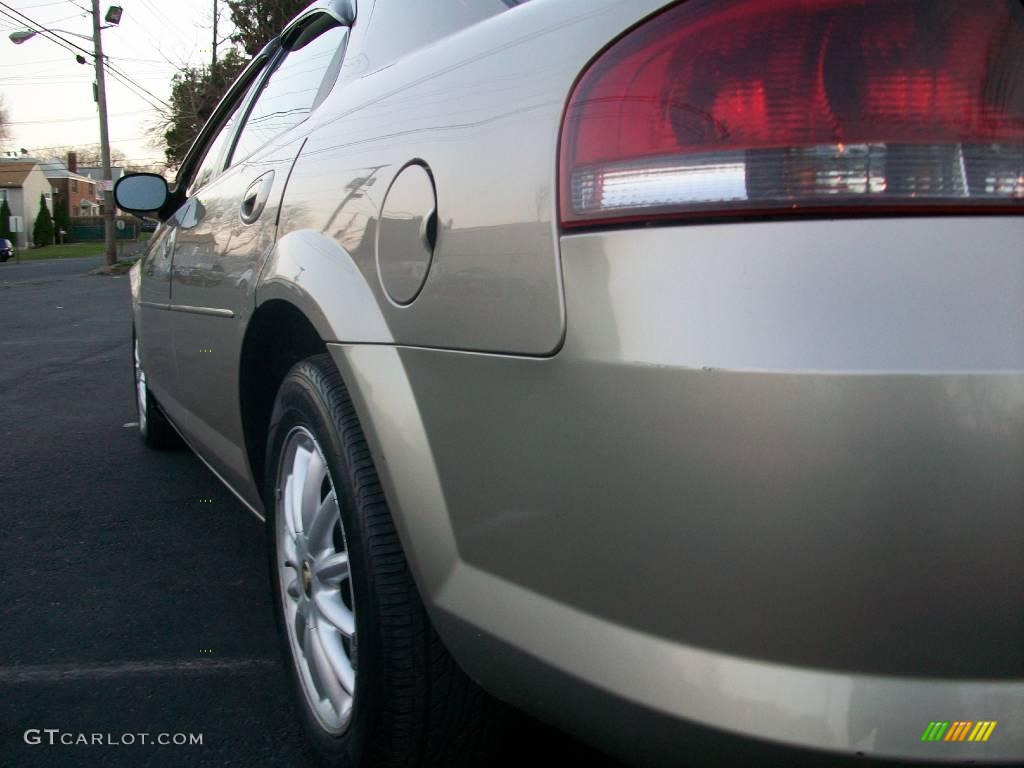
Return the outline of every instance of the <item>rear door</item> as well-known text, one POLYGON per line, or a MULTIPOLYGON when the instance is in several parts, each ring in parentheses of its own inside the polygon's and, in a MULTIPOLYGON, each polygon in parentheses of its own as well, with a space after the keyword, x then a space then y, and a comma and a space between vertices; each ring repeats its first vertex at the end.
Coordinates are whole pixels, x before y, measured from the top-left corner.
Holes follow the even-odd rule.
POLYGON ((172 216, 155 236, 141 259, 138 312, 135 331, 139 340, 143 368, 146 372, 148 385, 162 405, 174 417, 176 402, 176 375, 170 331, 171 325, 170 310, 170 275, 179 211, 172 216))
POLYGON ((267 63, 267 56, 262 52, 249 66, 225 98, 224 108, 217 111, 224 118, 213 116, 182 165, 178 181, 188 189, 188 196, 158 229, 141 263, 140 299, 137 331, 141 342, 141 351, 149 385, 176 426, 183 430, 186 418, 181 395, 174 351, 173 333, 175 316, 172 292, 172 279, 178 235, 193 226, 195 218, 194 191, 210 182, 221 169, 244 108, 267 63))
POLYGON ((302 144, 302 124, 324 96, 337 75, 349 31, 333 16, 324 12, 309 14, 283 35, 283 45, 243 109, 244 119, 239 120, 218 173, 205 183, 197 184, 187 204, 188 211, 176 242, 172 281, 175 351, 179 390, 186 413, 182 427, 192 444, 214 469, 251 502, 258 503, 258 492, 250 476, 245 450, 239 399, 238 374, 243 337, 254 303, 254 291, 258 274, 275 241, 279 204, 291 166, 302 144))

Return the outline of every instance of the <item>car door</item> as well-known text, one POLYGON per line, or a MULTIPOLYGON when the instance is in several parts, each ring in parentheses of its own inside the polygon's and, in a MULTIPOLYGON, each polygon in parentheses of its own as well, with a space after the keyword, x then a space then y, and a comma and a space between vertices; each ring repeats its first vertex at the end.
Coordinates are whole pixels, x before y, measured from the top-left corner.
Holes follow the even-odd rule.
MULTIPOLYGON (((174 351, 173 332, 174 305, 172 297, 172 277, 177 238, 182 229, 190 226, 194 213, 190 198, 181 193, 183 204, 178 205, 159 228, 141 261, 138 312, 136 320, 142 363, 150 386, 164 411, 180 429, 186 415, 182 402, 174 351)), ((215 176, 221 167, 242 110, 268 61, 268 55, 264 52, 257 56, 241 75, 201 133, 183 161, 179 174, 179 187, 183 189, 202 186, 215 176)))
POLYGON ((141 364, 146 373, 148 385, 164 408, 172 413, 176 408, 176 372, 171 338, 170 305, 170 280, 172 259, 178 213, 175 213, 155 236, 141 259, 138 310, 135 332, 140 341, 141 364))
POLYGON ((326 11, 309 13, 282 34, 282 45, 248 103, 225 158, 223 170, 206 183, 195 186, 176 241, 172 279, 173 330, 178 386, 185 412, 181 426, 190 442, 209 465, 250 502, 258 505, 258 492, 248 466, 239 402, 238 375, 242 343, 254 302, 254 290, 259 272, 275 241, 279 206, 288 174, 303 142, 301 125, 324 97, 337 76, 349 30, 326 11))

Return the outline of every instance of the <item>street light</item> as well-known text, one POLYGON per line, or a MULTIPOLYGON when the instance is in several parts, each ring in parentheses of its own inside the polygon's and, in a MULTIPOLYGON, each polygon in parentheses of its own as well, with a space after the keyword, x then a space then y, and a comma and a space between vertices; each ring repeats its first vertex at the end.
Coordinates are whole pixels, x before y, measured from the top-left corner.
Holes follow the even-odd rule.
POLYGON ((14 44, 19 45, 37 34, 35 30, 20 30, 10 33, 9 38, 14 44))
MULTIPOLYGON (((115 263, 117 258, 114 225, 114 204, 112 188, 112 179, 105 83, 105 72, 101 30, 118 25, 122 16, 122 9, 118 6, 110 6, 104 19, 109 23, 105 26, 100 24, 99 0, 92 0, 92 37, 64 30, 33 30, 29 29, 12 32, 8 37, 14 44, 19 45, 32 38, 40 31, 51 31, 91 40, 94 46, 94 58, 96 77, 96 98, 99 113, 101 157, 103 184, 105 231, 105 252, 107 265, 115 263)), ((75 58, 81 63, 85 63, 84 57, 79 55, 75 58)))
MULTIPOLYGON (((13 32, 9 35, 9 39, 17 45, 20 44, 33 37, 41 31, 55 32, 80 38, 89 41, 94 40, 91 36, 56 28, 48 28, 44 30, 36 30, 30 29, 20 30, 13 32)), ((109 24, 111 25, 102 26, 101 29, 107 29, 117 25, 109 24)))

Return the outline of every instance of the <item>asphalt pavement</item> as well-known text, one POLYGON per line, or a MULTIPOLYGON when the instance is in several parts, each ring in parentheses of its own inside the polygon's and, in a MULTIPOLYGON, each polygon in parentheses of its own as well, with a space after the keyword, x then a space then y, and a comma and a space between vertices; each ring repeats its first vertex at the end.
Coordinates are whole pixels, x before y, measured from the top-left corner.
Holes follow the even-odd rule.
MULTIPOLYGON (((151 452, 143 448, 136 430, 130 362, 129 277, 87 276, 100 258, 0 264, 0 509, 3 515, 0 543, 0 766, 315 766, 304 741, 281 663, 271 612, 262 526, 189 451, 151 452)), ((516 726, 514 743, 497 746, 505 764, 587 763, 588 768, 609 768, 614 764, 581 744, 530 721, 516 726)))

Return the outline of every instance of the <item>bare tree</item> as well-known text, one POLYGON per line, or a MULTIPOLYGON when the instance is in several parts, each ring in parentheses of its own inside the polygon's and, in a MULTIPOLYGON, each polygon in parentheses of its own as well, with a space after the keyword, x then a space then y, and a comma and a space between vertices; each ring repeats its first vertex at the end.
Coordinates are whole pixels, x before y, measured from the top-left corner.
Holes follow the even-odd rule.
MULTIPOLYGON (((65 163, 69 152, 75 152, 79 167, 97 167, 101 165, 101 154, 99 144, 75 146, 71 145, 57 148, 53 148, 40 151, 38 156, 44 160, 55 159, 65 163)), ((124 166, 127 156, 121 149, 111 148, 111 164, 124 166)))
POLYGON ((10 138, 9 124, 7 110, 3 96, 0 93, 0 141, 10 138))

